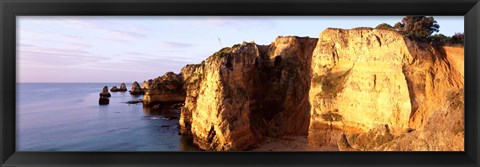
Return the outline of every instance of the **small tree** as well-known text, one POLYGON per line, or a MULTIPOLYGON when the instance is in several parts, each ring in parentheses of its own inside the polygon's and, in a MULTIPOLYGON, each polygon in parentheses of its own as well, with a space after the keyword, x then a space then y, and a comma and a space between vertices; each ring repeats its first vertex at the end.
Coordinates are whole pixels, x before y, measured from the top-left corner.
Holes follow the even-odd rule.
POLYGON ((423 40, 430 36, 433 32, 438 32, 440 27, 434 19, 433 17, 419 16, 407 16, 403 18, 401 22, 396 23, 394 27, 399 31, 403 33, 408 37, 420 40, 423 40))
POLYGON ((443 34, 434 34, 436 35, 429 36, 427 39, 427 41, 431 43, 433 45, 447 45, 451 43, 451 38, 446 36, 443 34))
POLYGON ((386 23, 383 23, 378 25, 374 28, 378 29, 382 29, 395 30, 393 29, 395 28, 390 25, 386 23))
POLYGON ((463 47, 464 43, 464 33, 455 33, 452 37, 452 42, 456 45, 462 45, 463 47))

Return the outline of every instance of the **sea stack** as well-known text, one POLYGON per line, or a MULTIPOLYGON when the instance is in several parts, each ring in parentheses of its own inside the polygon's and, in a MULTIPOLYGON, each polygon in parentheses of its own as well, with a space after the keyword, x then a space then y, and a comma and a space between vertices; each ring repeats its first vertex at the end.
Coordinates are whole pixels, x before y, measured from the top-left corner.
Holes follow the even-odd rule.
POLYGON ((125 83, 122 83, 120 86, 120 87, 118 91, 124 92, 128 90, 127 89, 125 83))
POLYGON ((108 97, 100 96, 99 101, 99 105, 105 105, 109 104, 109 100, 108 97))
POLYGON ((111 97, 111 95, 108 90, 108 86, 104 86, 104 87, 101 93, 100 94, 101 97, 111 97))
POLYGON ((114 86, 109 90, 112 92, 118 92, 120 90, 115 86, 114 86))
POLYGON ((105 105, 109 104, 109 99, 107 98, 111 97, 111 95, 108 91, 108 87, 106 86, 105 85, 102 91, 99 95, 100 95, 99 101, 99 105, 105 105))
POLYGON ((134 83, 133 81, 132 88, 130 91, 130 94, 133 95, 142 95, 144 92, 142 88, 140 87, 139 83, 135 81, 134 83))

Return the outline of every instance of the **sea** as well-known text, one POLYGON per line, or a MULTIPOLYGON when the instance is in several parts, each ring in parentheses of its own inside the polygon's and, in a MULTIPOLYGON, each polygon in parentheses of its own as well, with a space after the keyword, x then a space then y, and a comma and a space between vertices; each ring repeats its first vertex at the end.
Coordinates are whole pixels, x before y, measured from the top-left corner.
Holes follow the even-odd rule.
MULTIPOLYGON (((162 111, 154 111, 150 108, 144 108, 142 104, 128 104, 127 101, 142 99, 144 96, 133 96, 126 92, 111 92, 110 105, 98 105, 99 94, 104 86, 108 86, 109 90, 113 86, 119 87, 121 83, 17 83, 16 116, 16 151, 32 152, 39 151, 72 151, 77 152, 86 151, 105 152, 155 151, 197 151, 192 144, 192 138, 188 136, 178 135, 178 119, 165 116, 162 111)), ((131 84, 127 84, 127 89, 131 88, 131 84)))

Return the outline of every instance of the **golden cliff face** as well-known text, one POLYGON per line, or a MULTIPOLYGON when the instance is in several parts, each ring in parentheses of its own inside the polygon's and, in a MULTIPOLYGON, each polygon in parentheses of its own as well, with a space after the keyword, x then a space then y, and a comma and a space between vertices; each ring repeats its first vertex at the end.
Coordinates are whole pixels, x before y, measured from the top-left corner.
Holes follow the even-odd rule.
POLYGON ((196 108, 192 113, 191 133, 193 134, 195 144, 200 148, 206 150, 244 150, 256 143, 255 137, 252 132, 249 117, 250 113, 249 96, 253 86, 253 78, 249 76, 255 71, 255 61, 259 54, 257 46, 253 44, 247 44, 220 51, 208 58, 205 62, 203 77, 197 99, 196 108))
POLYGON ((254 97, 257 99, 251 105, 252 111, 252 121, 259 132, 259 135, 275 137, 286 135, 307 135, 310 118, 309 110, 310 106, 308 99, 308 91, 310 87, 311 72, 310 65, 313 50, 318 40, 314 38, 286 36, 278 38, 270 45, 265 50, 263 55, 258 61, 257 69, 255 75, 255 86, 254 97))
POLYGON ((179 124, 179 134, 193 135, 194 145, 203 150, 247 150, 261 144, 266 138, 299 135, 308 135, 308 143, 312 146, 331 146, 340 150, 402 150, 406 151, 425 150, 463 150, 463 100, 463 86, 464 80, 463 63, 463 48, 433 46, 407 39, 396 31, 363 28, 349 30, 335 29, 327 29, 321 34, 319 39, 288 36, 277 38, 271 45, 257 45, 253 43, 244 43, 220 50, 200 64, 185 66, 179 75, 168 73, 154 80, 147 91, 144 102, 149 103, 165 100, 177 100, 185 103, 181 110, 179 124))
POLYGON ((406 39, 396 32, 387 30, 365 29, 348 30, 328 29, 322 33, 312 58, 312 69, 313 73, 310 92, 311 120, 309 131, 309 143, 318 146, 335 143, 341 138, 339 132, 343 131, 347 133, 363 133, 386 125, 388 133, 394 136, 413 130, 422 130, 431 114, 447 103, 447 94, 451 91, 458 90, 463 87, 463 77, 457 68, 453 67, 445 54, 431 46, 406 39))
POLYGON ((351 30, 327 29, 322 34, 312 57, 312 79, 310 92, 311 116, 311 122, 309 132, 309 142, 315 145, 320 145, 335 141, 329 140, 334 134, 329 132, 330 128, 360 130, 366 131, 382 124, 388 124, 397 131, 408 127, 409 116, 411 109, 408 86, 402 69, 404 60, 410 58, 406 49, 403 37, 394 32, 378 30, 351 30))
POLYGON ((187 135, 191 135, 192 113, 196 110, 197 104, 197 99, 199 95, 201 83, 203 79, 203 75, 204 63, 196 65, 188 65, 182 68, 181 72, 184 78, 184 83, 183 88, 186 92, 184 107, 181 108, 179 124, 179 134, 187 135))
POLYGON ((192 77, 191 86, 186 79, 187 89, 187 100, 182 112, 180 123, 181 133, 186 134, 191 133, 194 137, 194 143, 203 150, 243 150, 254 147, 262 142, 265 137, 270 136, 275 137, 285 135, 307 135, 309 120, 308 90, 310 86, 310 64, 311 54, 318 39, 294 37, 279 37, 270 45, 265 46, 248 43, 221 50, 209 58, 196 69, 186 67, 184 71, 195 71, 198 80, 192 77))

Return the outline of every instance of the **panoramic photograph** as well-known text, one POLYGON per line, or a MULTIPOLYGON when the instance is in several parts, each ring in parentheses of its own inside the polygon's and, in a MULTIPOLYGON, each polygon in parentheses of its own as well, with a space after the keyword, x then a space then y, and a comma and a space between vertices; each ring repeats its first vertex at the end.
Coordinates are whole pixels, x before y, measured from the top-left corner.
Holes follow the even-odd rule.
POLYGON ((250 151, 254 152, 315 151, 464 151, 464 16, 17 16, 16 73, 16 151, 63 151, 67 152, 88 151, 102 152, 135 151, 176 152, 181 151, 250 151))

